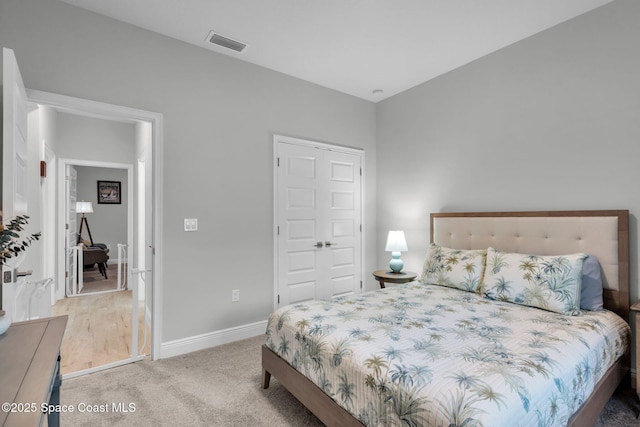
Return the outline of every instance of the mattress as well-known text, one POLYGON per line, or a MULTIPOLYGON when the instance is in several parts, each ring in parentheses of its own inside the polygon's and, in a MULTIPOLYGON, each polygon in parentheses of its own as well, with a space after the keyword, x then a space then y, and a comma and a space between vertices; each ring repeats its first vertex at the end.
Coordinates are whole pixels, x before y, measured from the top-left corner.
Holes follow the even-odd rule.
POLYGON ((266 337, 267 346, 308 378, 366 426, 443 426, 456 425, 493 427, 536 426, 563 426, 589 395, 600 378, 628 349, 631 329, 618 315, 608 311, 594 312, 584 311, 578 316, 570 316, 507 302, 489 300, 475 293, 434 285, 412 282, 403 285, 324 301, 311 301, 283 307, 272 313, 268 322, 266 337))

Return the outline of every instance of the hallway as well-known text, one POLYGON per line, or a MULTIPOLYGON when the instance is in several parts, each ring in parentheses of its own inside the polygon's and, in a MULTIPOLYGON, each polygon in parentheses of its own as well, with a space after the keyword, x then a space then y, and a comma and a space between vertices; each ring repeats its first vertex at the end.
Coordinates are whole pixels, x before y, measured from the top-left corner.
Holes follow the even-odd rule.
MULTIPOLYGON (((59 301, 52 307, 53 315, 68 315, 69 318, 61 350, 61 374, 66 374, 127 359, 131 356, 131 307, 132 291, 128 290, 106 292, 67 298, 59 301)), ((150 346, 151 336, 149 327, 146 332, 147 339, 145 345, 144 316, 144 306, 141 301, 139 309, 138 340, 141 349, 144 343, 143 354, 150 355, 150 346)), ((115 268, 111 266, 110 277, 115 277, 115 268)))

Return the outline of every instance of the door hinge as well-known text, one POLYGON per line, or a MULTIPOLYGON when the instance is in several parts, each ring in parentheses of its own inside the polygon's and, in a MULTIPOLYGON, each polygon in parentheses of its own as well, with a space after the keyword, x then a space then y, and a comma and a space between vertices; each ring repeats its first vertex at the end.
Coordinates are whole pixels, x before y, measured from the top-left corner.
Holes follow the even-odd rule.
POLYGON ((65 272, 65 278, 68 278, 69 277, 69 273, 67 272, 65 272))
POLYGON ((277 226, 277 233, 278 237, 280 233, 280 228, 281 227, 277 226))
POLYGON ((277 167, 281 166, 280 165, 280 159, 281 158, 277 157, 277 167))
POLYGON ((363 283, 361 279, 360 284, 360 289, 364 288, 363 287, 363 283))
POLYGON ((360 171, 360 176, 362 176, 362 168, 360 168, 359 173, 360 171))
POLYGON ((277 303, 280 304, 280 296, 278 293, 277 299, 277 303))
POLYGON ((360 231, 361 233, 362 231, 362 225, 361 223, 359 227, 360 231))
POLYGON ((65 230, 68 230, 69 228, 69 224, 65 224, 65 230))

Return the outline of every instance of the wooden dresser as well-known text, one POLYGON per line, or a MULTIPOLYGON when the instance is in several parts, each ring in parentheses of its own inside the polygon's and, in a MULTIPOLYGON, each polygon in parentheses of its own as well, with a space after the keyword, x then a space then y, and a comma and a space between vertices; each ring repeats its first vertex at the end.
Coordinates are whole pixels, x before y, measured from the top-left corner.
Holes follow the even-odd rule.
POLYGON ((61 382, 60 369, 60 348, 67 321, 67 316, 62 316, 15 323, 0 337, 0 405, 0 427, 18 426, 22 427, 43 425, 46 417, 48 427, 55 427, 59 425, 59 412, 52 412, 47 416, 41 409, 47 409, 47 404, 59 406, 59 389, 61 382))

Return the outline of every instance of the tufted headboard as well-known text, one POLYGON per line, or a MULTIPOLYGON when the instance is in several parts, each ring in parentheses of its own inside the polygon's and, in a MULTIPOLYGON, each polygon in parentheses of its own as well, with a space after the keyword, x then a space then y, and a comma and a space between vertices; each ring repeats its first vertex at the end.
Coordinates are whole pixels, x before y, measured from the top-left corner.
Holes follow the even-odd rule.
POLYGON ((432 213, 430 220, 431 242, 447 247, 458 249, 482 249, 490 246, 503 251, 542 255, 557 255, 581 252, 596 256, 602 267, 605 308, 615 312, 628 322, 629 316, 629 210, 603 210, 601 211, 560 211, 432 213))

